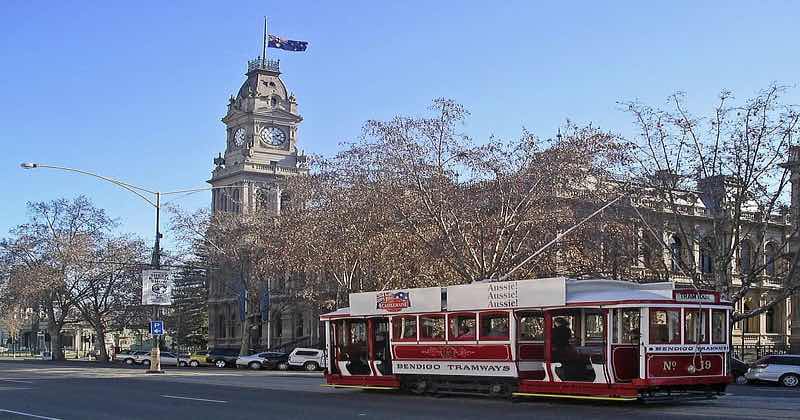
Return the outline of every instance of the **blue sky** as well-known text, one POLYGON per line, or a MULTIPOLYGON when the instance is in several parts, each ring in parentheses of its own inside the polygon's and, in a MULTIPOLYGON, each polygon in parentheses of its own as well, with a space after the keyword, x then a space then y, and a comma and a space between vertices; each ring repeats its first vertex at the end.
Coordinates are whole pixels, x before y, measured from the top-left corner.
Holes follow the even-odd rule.
MULTIPOLYGON (((85 194, 120 220, 122 231, 152 236, 153 210, 129 193, 91 178, 54 171, 22 171, 20 161, 36 161, 85 169, 162 191, 203 186, 212 168, 212 160, 224 147, 223 117, 228 97, 243 83, 246 61, 260 54, 263 15, 269 16, 271 34, 311 42, 307 53, 269 51, 270 56, 280 58, 284 80, 297 97, 304 120, 299 132, 300 147, 310 153, 333 154, 340 142, 357 138, 364 120, 422 113, 434 97, 451 97, 473 112, 465 131, 479 141, 494 133, 502 138, 516 137, 524 127, 543 137, 551 136, 566 118, 626 134, 632 132, 631 118, 619 110, 616 101, 637 99, 659 106, 672 91, 685 91, 695 112, 708 110, 720 89, 730 89, 743 99, 772 82, 797 83, 800 3, 789 1, 670 2, 609 2, 457 1, 351 2, 347 1, 127 2, 75 1, 41 2, 5 0, 0 11, 0 176, 3 199, 0 203, 0 236, 25 219, 25 202, 85 194)), ((182 207, 197 208, 208 205, 210 194, 201 193, 179 200, 182 207)), ((785 100, 799 102, 794 91, 785 100)))

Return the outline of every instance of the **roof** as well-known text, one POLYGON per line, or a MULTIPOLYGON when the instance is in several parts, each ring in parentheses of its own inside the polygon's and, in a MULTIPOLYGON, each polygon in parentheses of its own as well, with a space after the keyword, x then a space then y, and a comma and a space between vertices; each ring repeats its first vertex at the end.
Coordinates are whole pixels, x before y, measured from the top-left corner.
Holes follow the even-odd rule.
POLYGON ((596 279, 586 280, 566 279, 566 303, 581 303, 602 302, 631 300, 635 301, 650 300, 672 300, 673 283, 665 282, 644 284, 615 280, 596 279))

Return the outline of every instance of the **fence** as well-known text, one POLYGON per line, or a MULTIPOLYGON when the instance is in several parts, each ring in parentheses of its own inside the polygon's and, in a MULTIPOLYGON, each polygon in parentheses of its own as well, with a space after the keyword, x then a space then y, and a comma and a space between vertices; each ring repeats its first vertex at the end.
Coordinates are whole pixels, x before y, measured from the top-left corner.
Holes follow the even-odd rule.
POLYGON ((734 345, 732 349, 733 356, 738 359, 748 363, 753 362, 765 356, 772 355, 791 354, 796 353, 798 349, 792 349, 790 344, 746 344, 734 345))

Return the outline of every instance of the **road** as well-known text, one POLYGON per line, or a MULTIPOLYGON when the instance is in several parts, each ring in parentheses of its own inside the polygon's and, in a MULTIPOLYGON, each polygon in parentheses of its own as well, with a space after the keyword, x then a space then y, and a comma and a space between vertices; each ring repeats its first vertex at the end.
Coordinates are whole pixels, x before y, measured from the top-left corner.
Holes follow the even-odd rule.
POLYGON ((27 419, 36 418, 66 420, 79 419, 330 419, 489 419, 501 417, 505 419, 596 419, 610 418, 686 419, 691 418, 714 419, 800 419, 800 389, 787 389, 774 386, 731 386, 728 396, 711 401, 664 405, 644 405, 637 403, 607 403, 538 399, 515 402, 482 398, 445 397, 441 398, 411 396, 400 393, 333 389, 321 386, 321 375, 301 372, 282 372, 173 368, 163 375, 145 375, 142 368, 104 367, 88 363, 18 362, 0 362, 0 419, 27 419))

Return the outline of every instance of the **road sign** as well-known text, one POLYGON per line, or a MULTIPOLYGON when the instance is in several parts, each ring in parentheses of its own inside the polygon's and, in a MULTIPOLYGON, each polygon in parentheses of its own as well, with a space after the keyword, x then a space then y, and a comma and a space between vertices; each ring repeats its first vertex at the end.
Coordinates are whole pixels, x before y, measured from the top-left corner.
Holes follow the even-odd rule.
POLYGON ((164 335, 164 322, 160 320, 156 320, 154 321, 150 321, 150 333, 153 335, 164 335))

